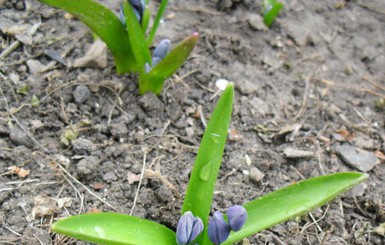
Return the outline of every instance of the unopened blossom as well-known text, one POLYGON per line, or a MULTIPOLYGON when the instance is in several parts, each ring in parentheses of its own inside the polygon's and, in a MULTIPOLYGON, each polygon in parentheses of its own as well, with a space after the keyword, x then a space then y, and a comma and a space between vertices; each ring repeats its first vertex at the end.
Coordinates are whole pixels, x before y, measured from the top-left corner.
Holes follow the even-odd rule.
POLYGON ((176 233, 176 237, 177 243, 179 245, 186 245, 190 243, 195 240, 198 235, 202 232, 204 228, 202 220, 198 217, 194 217, 192 213, 193 212, 187 211, 181 217, 178 222, 176 233))
POLYGON ((219 244, 223 242, 227 239, 229 235, 231 230, 229 225, 226 222, 221 212, 217 211, 213 214, 213 215, 208 226, 208 235, 210 240, 215 244, 219 244))
POLYGON ((229 208, 227 212, 228 221, 229 227, 230 225, 231 230, 236 231, 240 230, 245 223, 247 218, 247 213, 245 208, 239 205, 234 205, 229 208))

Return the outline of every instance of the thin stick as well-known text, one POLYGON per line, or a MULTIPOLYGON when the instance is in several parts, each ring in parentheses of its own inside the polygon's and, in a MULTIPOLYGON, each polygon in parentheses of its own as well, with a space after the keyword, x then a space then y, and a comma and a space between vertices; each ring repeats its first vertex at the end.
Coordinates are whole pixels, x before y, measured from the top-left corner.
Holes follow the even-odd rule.
POLYGON ((133 205, 130 212, 130 215, 132 215, 134 211, 134 209, 136 205, 137 199, 142 182, 145 172, 146 164, 146 159, 147 153, 145 150, 143 158, 143 163, 140 179, 138 185, 138 186, 134 199, 133 205))

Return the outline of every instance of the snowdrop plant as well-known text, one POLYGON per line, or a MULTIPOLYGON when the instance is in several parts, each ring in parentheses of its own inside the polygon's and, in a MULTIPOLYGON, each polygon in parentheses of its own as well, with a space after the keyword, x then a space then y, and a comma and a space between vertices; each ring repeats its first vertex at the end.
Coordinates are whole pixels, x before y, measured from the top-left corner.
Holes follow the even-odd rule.
POLYGON ((337 195, 365 180, 367 175, 353 172, 337 173, 316 177, 289 185, 281 189, 251 201, 247 201, 242 205, 235 205, 228 208, 226 215, 218 211, 214 212, 210 219, 211 207, 215 185, 221 164, 231 116, 234 88, 233 84, 229 83, 220 98, 205 130, 191 174, 184 200, 179 221, 175 232, 175 227, 167 227, 159 223, 128 215, 108 212, 104 213, 83 214, 66 218, 55 222, 52 226, 53 231, 79 239, 102 244, 122 244, 141 245, 146 244, 169 245, 178 245, 197 244, 201 245, 222 244, 232 244, 265 229, 292 218, 306 214, 311 210, 326 203, 331 200, 337 195))
POLYGON ((167 43, 167 53, 163 53, 162 59, 154 59, 155 55, 152 58, 150 49, 160 22, 169 0, 162 0, 151 29, 147 31, 151 14, 148 6, 149 0, 123 0, 121 10, 118 15, 106 7, 95 0, 38 0, 41 2, 64 10, 70 13, 86 25, 99 37, 104 41, 111 52, 115 62, 116 68, 118 74, 134 72, 139 74, 139 90, 142 95, 149 91, 158 94, 161 92, 165 80, 172 76, 186 60, 195 46, 198 39, 198 33, 194 33, 178 44, 175 48, 171 49, 171 41, 161 41, 156 50, 162 47, 167 43))

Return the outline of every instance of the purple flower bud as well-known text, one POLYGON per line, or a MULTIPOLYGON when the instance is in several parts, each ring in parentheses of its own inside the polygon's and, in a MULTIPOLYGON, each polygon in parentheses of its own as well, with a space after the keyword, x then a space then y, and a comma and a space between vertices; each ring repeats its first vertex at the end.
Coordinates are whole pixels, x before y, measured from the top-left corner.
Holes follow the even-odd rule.
POLYGON ((237 205, 234 205, 229 208, 227 212, 228 220, 229 225, 232 230, 236 231, 240 230, 245 223, 247 218, 247 213, 245 208, 241 206, 237 205))
POLYGON ((134 10, 135 13, 137 17, 139 22, 142 23, 142 19, 145 7, 145 3, 144 0, 129 0, 130 5, 131 5, 134 10))
POLYGON ((155 50, 153 56, 153 57, 157 57, 161 59, 161 60, 165 58, 170 51, 171 49, 171 43, 169 39, 163 39, 158 45, 155 50))
MULTIPOLYGON (((137 18, 139 23, 142 23, 142 19, 144 11, 145 5, 145 4, 144 0, 129 0, 129 2, 132 7, 135 14, 137 18)), ((123 3, 122 5, 119 14, 118 18, 124 26, 126 26, 126 22, 125 17, 123 10, 123 3)))
POLYGON ((193 212, 187 211, 181 217, 178 222, 176 233, 176 237, 177 243, 179 245, 185 245, 190 243, 195 240, 198 235, 202 232, 204 228, 202 220, 198 217, 194 217, 192 213, 193 212))
POLYGON ((215 244, 219 244, 223 242, 227 239, 229 235, 231 230, 229 225, 226 222, 223 217, 222 213, 218 211, 216 211, 213 215, 208 226, 208 235, 210 240, 215 244))

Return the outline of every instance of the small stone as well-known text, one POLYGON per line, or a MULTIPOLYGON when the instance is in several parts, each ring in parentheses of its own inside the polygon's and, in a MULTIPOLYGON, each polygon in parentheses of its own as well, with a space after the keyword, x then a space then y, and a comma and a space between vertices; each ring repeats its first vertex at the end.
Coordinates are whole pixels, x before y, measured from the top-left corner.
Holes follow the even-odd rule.
POLYGON ((20 79, 19 75, 15 73, 11 73, 9 77, 10 77, 10 78, 13 83, 13 84, 18 85, 20 81, 20 79))
POLYGON ((376 156, 373 152, 366 151, 347 144, 342 144, 344 145, 339 145, 335 146, 335 150, 337 154, 341 159, 343 161, 347 164, 363 172, 365 172, 369 171, 375 167, 379 162, 378 158, 376 156))
POLYGON ((76 88, 73 92, 73 96, 76 102, 78 103, 82 103, 84 102, 90 97, 91 93, 87 86, 83 85, 80 85, 76 87, 76 88))
POLYGON ((71 144, 76 154, 85 155, 83 154, 88 154, 96 150, 96 148, 94 144, 89 140, 80 138, 81 139, 76 139, 71 141, 71 144))
POLYGON ((42 64, 37 60, 28 60, 26 63, 32 74, 36 74, 44 71, 45 67, 43 64, 42 64))
POLYGON ((312 151, 308 151, 297 149, 290 147, 286 147, 283 152, 285 158, 304 158, 313 157, 314 155, 314 153, 312 151))
POLYGON ((250 180, 251 180, 257 183, 261 181, 264 178, 265 174, 261 172, 258 168, 254 167, 253 166, 250 170, 250 172, 249 176, 250 180))
POLYGON ((268 28, 264 23, 262 16, 261 16, 257 14, 250 14, 248 20, 249 25, 253 28, 252 29, 259 31, 264 31, 268 30, 268 28))
POLYGON ((33 141, 22 129, 17 126, 14 126, 11 130, 10 135, 11 141, 17 145, 21 145, 31 148, 34 146, 34 142, 33 141))
POLYGON ((187 127, 185 128, 186 134, 186 136, 191 137, 195 136, 194 135, 194 127, 187 127))

